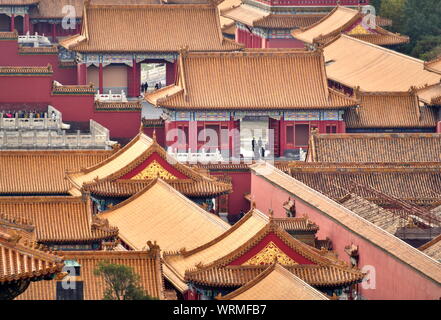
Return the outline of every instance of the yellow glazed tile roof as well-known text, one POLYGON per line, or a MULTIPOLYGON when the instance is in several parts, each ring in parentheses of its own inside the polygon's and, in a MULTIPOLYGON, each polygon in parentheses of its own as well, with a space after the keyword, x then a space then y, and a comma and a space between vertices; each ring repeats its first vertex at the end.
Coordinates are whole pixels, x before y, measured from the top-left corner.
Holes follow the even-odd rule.
POLYGON ((76 187, 80 190, 84 183, 91 182, 97 179, 102 179, 107 177, 116 172, 121 170, 147 150, 153 144, 153 140, 140 132, 131 142, 117 152, 112 155, 102 162, 94 166, 84 169, 80 172, 72 172, 68 174, 69 178, 76 187))
POLYGON ((212 240, 230 228, 228 224, 215 215, 206 211, 161 180, 154 180, 145 189, 129 199, 98 215, 98 217, 108 220, 110 224, 119 227, 119 237, 128 245, 136 250, 142 250, 146 245, 147 241, 156 241, 163 251, 177 251, 183 248, 194 248, 212 240))
POLYGON ((340 35, 339 37, 327 44, 324 48, 324 54, 327 65, 326 70, 328 78, 332 80, 352 88, 360 87, 360 90, 370 92, 406 92, 413 87, 422 87, 439 83, 441 79, 441 75, 425 70, 424 61, 356 39, 347 35, 340 35))
POLYGON ((324 37, 333 32, 349 26, 348 24, 355 23, 361 16, 360 12, 356 10, 345 7, 338 6, 330 13, 318 22, 308 27, 300 29, 295 30, 291 33, 294 37, 304 42, 312 44, 316 38, 324 37))
POLYGON ((418 96, 413 92, 368 92, 359 94, 360 102, 360 107, 348 110, 343 117, 348 128, 435 128, 438 120, 438 111, 434 108, 424 106, 420 106, 418 96))
POLYGON ((91 166, 103 161, 111 155, 113 151, 74 150, 62 151, 53 150, 47 151, 0 151, 0 194, 62 194, 67 193, 72 187, 71 183, 65 179, 66 171, 70 170, 74 171, 91 166))
POLYGON ((366 28, 356 23, 360 23, 363 16, 362 12, 347 7, 337 6, 335 9, 319 21, 305 28, 293 30, 292 36, 308 44, 318 43, 323 44, 333 39, 333 38, 341 33, 345 33, 362 40, 379 45, 390 45, 408 42, 410 38, 390 32, 376 25, 373 29, 366 30, 366 28))
POLYGON ((178 80, 176 84, 164 88, 150 95, 146 95, 146 100, 155 105, 172 109, 216 109, 220 110, 233 109, 327 109, 346 108, 357 105, 357 101, 329 88, 327 82, 323 55, 321 50, 309 51, 294 49, 248 49, 242 52, 216 53, 193 53, 183 52, 180 56, 178 70, 178 80))
POLYGON ((279 264, 275 264, 270 266, 263 272, 254 279, 238 289, 222 297, 217 298, 220 300, 329 300, 326 296, 306 283, 279 264))
POLYGON ((188 4, 176 5, 172 4, 118 5, 98 5, 92 4, 84 9, 82 34, 71 37, 59 43, 68 49, 81 52, 178 52, 181 48, 186 47, 191 51, 219 51, 240 50, 243 46, 222 36, 221 27, 217 7, 205 4, 188 4))

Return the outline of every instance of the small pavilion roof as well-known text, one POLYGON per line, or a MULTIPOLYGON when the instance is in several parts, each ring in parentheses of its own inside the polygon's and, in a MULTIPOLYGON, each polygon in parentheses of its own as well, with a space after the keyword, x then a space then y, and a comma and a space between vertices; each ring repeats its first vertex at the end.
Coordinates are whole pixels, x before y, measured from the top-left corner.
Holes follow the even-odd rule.
MULTIPOLYGON (((185 280, 194 284, 204 286, 215 287, 232 288, 241 286, 252 280, 256 277, 268 267, 268 265, 258 266, 237 266, 232 265, 228 266, 211 266, 190 271, 185 272, 185 280)), ((283 266, 294 275, 312 286, 320 288, 346 286, 357 283, 363 278, 363 274, 359 270, 347 268, 346 266, 328 265, 296 265, 292 266, 283 266)))
MULTIPOLYGON (((186 274, 203 270, 214 269, 227 266, 242 256, 270 234, 274 234, 278 237, 290 248, 316 265, 324 266, 328 266, 332 265, 350 269, 342 261, 338 261, 330 252, 313 248, 294 238, 268 217, 254 208, 229 230, 225 232, 217 238, 196 248, 191 250, 183 249, 179 252, 174 252, 164 253, 165 269, 165 276, 179 289, 185 289, 186 274)), ((360 271, 358 280, 363 279, 363 275, 360 271)))
POLYGON ((99 5, 91 4, 84 7, 82 33, 64 40, 59 43, 67 49, 80 52, 178 52, 185 46, 191 51, 228 51, 241 49, 243 46, 223 37, 221 30, 217 7, 210 4, 177 4, 115 5, 99 5))
POLYGON ((254 109, 258 110, 321 109, 334 109, 347 108, 357 105, 357 101, 328 87, 322 52, 321 50, 309 51, 294 49, 248 49, 242 52, 218 53, 194 53, 182 52, 179 61, 177 82, 173 85, 161 89, 146 95, 146 100, 155 105, 171 109, 204 110, 237 110, 254 109))
POLYGON ((441 82, 431 85, 429 85, 414 89, 416 92, 421 103, 426 105, 437 106, 437 107, 441 106, 441 82))
POLYGON ((419 88, 428 85, 438 84, 441 79, 441 75, 425 70, 424 61, 369 43, 347 35, 342 34, 324 46, 324 53, 326 65, 326 70, 328 78, 351 88, 355 88, 359 87, 361 91, 370 92, 406 92, 413 87, 419 88))
POLYGON ((217 298, 220 300, 329 300, 326 296, 303 281, 281 265, 276 263, 269 267, 255 278, 238 289, 222 297, 217 298))
POLYGON ((78 172, 69 172, 67 175, 68 179, 80 190, 84 183, 88 183, 106 178, 111 175, 124 169, 129 164, 146 152, 153 142, 154 141, 144 134, 140 133, 128 143, 128 144, 103 161, 83 169, 78 172))
POLYGON ((27 221, 35 226, 36 239, 38 242, 53 243, 72 243, 97 241, 115 238, 119 230, 108 225, 107 221, 97 218, 92 215, 92 209, 90 200, 84 200, 80 198, 70 197, 0 197, 0 212, 11 219, 21 219, 27 221))
POLYGON ((367 29, 360 24, 364 16, 359 10, 355 10, 344 6, 338 6, 321 20, 305 28, 297 29, 292 31, 292 36, 309 44, 318 43, 322 44, 333 39, 333 38, 341 33, 344 33, 378 45, 387 45, 403 43, 409 41, 409 38, 396 34, 390 32, 378 26, 373 29, 367 29))
MULTIPOLYGON (((141 288, 149 295, 161 300, 165 299, 165 292, 162 272, 162 268, 159 254, 155 254, 150 250, 145 251, 69 251, 63 252, 64 259, 79 262, 81 270, 81 279, 83 282, 84 300, 101 300, 104 298, 105 284, 104 279, 100 276, 95 276, 94 272, 99 262, 106 262, 131 267, 136 274, 139 275, 141 288)), ((31 283, 28 289, 22 295, 18 296, 17 300, 56 300, 56 281, 39 281, 41 282, 31 283)))
POLYGON ((419 248, 420 250, 429 256, 438 261, 441 262, 441 235, 440 235, 430 241, 419 248))
POLYGON ((138 193, 148 186, 152 180, 156 178, 158 174, 177 190, 188 196, 195 197, 211 197, 231 192, 232 188, 231 183, 222 182, 213 177, 204 174, 179 162, 171 157, 157 142, 155 138, 151 139, 143 133, 139 133, 131 142, 110 157, 104 161, 96 165, 78 172, 68 174, 69 180, 79 189, 90 192, 97 195, 109 197, 126 197, 138 193), (127 175, 134 171, 142 173, 150 168, 157 163, 156 169, 141 177, 139 174, 129 178, 127 175), (178 177, 169 172, 164 166, 173 171, 182 175, 178 177), (146 168, 137 170, 146 163, 146 161, 150 163, 146 165, 146 168), (152 159, 156 159, 151 162, 149 162, 152 159))
POLYGON ((441 54, 440 56, 432 60, 425 63, 425 66, 427 70, 438 73, 441 73, 441 54))
POLYGON ((108 220, 110 224, 117 226, 119 230, 119 236, 127 245, 136 250, 142 250, 148 241, 155 241, 166 251, 177 251, 184 247, 193 248, 210 241, 217 237, 230 228, 230 225, 217 216, 206 211, 184 196, 160 179, 152 180, 144 190, 104 212, 97 214, 99 218, 108 220))
POLYGON ((0 255, 2 262, 0 265, 0 284, 5 284, 16 281, 30 279, 34 281, 49 277, 60 272, 64 264, 62 258, 49 251, 43 247, 33 242, 23 241, 14 229, 9 229, 0 228, 0 255))
POLYGON ((420 106, 418 95, 413 91, 407 92, 360 92, 358 96, 360 100, 360 107, 349 110, 343 115, 347 128, 435 128, 438 120, 438 109, 425 106, 420 106))
POLYGON ((306 27, 318 21, 325 16, 322 14, 275 14, 270 11, 261 9, 257 7, 247 4, 240 4, 240 1, 238 5, 237 2, 234 6, 221 10, 221 15, 225 18, 239 22, 251 27, 258 27, 280 29, 291 29, 295 28, 306 27))
POLYGON ((397 162, 437 162, 441 160, 441 134, 435 133, 378 133, 330 134, 321 134, 313 133, 310 138, 308 153, 308 159, 314 162, 397 162))
POLYGON ((372 243, 375 246, 380 248, 389 255, 420 274, 430 279, 438 285, 441 281, 441 264, 420 251, 368 221, 317 191, 312 189, 301 182, 284 173, 267 163, 253 165, 251 169, 254 173, 258 174, 264 179, 281 188, 290 194, 300 199, 309 205, 320 209, 323 214, 353 233, 372 243))
POLYGON ((36 151, 29 150, 25 151, 0 151, 0 194, 5 195, 15 195, 19 194, 23 195, 50 194, 56 195, 67 194, 72 187, 71 183, 64 178, 67 170, 77 171, 82 168, 89 167, 99 162, 103 161, 111 155, 114 151, 82 150, 64 150, 36 151))

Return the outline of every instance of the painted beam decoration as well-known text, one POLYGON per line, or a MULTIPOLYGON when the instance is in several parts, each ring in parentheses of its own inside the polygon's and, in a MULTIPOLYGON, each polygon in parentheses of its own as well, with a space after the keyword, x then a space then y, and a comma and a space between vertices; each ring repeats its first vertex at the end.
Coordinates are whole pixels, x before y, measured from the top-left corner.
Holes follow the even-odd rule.
POLYGON ((77 58, 80 63, 84 63, 88 66, 94 65, 94 66, 98 67, 101 62, 103 66, 107 66, 111 64, 125 64, 133 68, 133 62, 139 63, 148 60, 164 60, 168 62, 173 62, 176 60, 178 55, 174 53, 170 53, 132 54, 112 53, 114 54, 77 53, 77 58))

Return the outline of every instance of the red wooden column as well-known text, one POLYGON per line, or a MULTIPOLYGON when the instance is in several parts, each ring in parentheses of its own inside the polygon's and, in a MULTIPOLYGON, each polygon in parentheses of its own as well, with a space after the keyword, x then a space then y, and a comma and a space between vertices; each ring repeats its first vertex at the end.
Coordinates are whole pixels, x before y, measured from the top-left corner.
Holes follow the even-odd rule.
POLYGON ((99 65, 99 93, 101 94, 105 93, 103 91, 103 65, 101 62, 99 65))
POLYGON ((175 83, 176 77, 176 62, 170 63, 171 62, 166 62, 166 84, 167 86, 175 83))
POLYGON ((346 133, 346 123, 344 121, 340 121, 340 126, 338 126, 339 130, 338 129, 338 133, 346 133))
POLYGON ((135 97, 139 96, 140 92, 140 79, 138 79, 138 77, 140 78, 138 71, 138 67, 135 58, 133 61, 133 66, 128 68, 128 91, 127 95, 130 97, 135 97))
POLYGON ((77 84, 80 85, 87 85, 87 67, 85 63, 80 63, 78 64, 77 65, 77 84))
POLYGON ((23 21, 23 30, 24 34, 30 33, 30 19, 29 14, 25 14, 23 21))
POLYGON ((15 29, 15 16, 13 13, 11 16, 11 21, 10 25, 11 27, 10 31, 13 32, 15 29))
POLYGON ((138 71, 138 66, 135 59, 133 59, 133 66, 130 70, 130 76, 129 89, 128 89, 130 98, 131 97, 138 97, 140 94, 140 77, 138 71))
POLYGON ((279 156, 284 156, 284 154, 286 147, 286 127, 284 117, 283 119, 283 115, 280 120, 279 127, 279 132, 280 130, 279 136, 280 134, 279 147, 279 156))
POLYGON ((52 42, 56 42, 57 33, 56 29, 56 25, 55 23, 51 25, 52 31, 52 42))

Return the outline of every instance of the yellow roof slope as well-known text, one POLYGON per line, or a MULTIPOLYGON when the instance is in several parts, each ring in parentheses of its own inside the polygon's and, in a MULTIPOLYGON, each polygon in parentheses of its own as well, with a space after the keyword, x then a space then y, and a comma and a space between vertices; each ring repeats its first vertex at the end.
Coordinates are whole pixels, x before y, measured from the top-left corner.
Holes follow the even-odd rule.
POLYGON ((142 154, 144 152, 153 144, 153 140, 143 133, 139 133, 132 141, 123 148, 102 162, 90 168, 84 169, 80 172, 68 174, 68 176, 75 186, 80 189, 84 183, 92 182, 95 178, 101 179, 105 178, 117 171, 121 170, 142 154))
POLYGON ((359 86, 362 91, 373 92, 381 91, 385 92, 404 92, 409 90, 412 86, 419 87, 439 83, 441 79, 441 75, 428 71, 424 69, 424 61, 413 58, 385 48, 362 41, 346 35, 341 35, 338 39, 327 44, 324 50, 325 61, 327 62, 326 70, 328 78, 353 88, 359 86))
POLYGON ((142 250, 146 245, 148 241, 155 241, 165 251, 176 251, 182 248, 194 248, 212 240, 220 235, 230 228, 228 224, 218 217, 204 210, 160 179, 156 179, 143 191, 97 216, 108 220, 111 225, 118 226, 119 230, 119 237, 127 244, 136 250, 142 250))
POLYGON ((177 83, 146 96, 147 101, 161 107, 172 109, 200 110, 215 109, 222 110, 231 109, 265 109, 289 109, 334 109, 345 108, 357 105, 357 101, 333 90, 328 87, 322 50, 308 51, 293 49, 248 49, 242 52, 192 53, 182 53, 179 59, 177 83))
POLYGON ((338 6, 333 12, 326 16, 321 20, 315 24, 309 27, 301 29, 294 30, 292 33, 294 37, 304 42, 312 44, 317 37, 324 37, 329 34, 343 27, 347 24, 354 20, 354 18, 360 15, 359 11, 345 7, 338 6))
MULTIPOLYGON (((184 280, 185 271, 190 269, 201 263, 205 265, 212 263, 234 251, 246 243, 268 224, 269 218, 258 210, 254 210, 242 219, 244 220, 236 224, 221 236, 211 243, 206 243, 202 246, 193 250, 187 252, 183 255, 168 255, 165 259, 165 263, 164 274, 173 283, 173 279, 177 279, 178 283, 174 283, 177 287, 181 287, 184 280)), ((164 244, 158 243, 163 249, 164 244)), ((113 224, 115 223, 108 219, 113 224)), ((122 233, 120 228, 120 234, 122 233)))
POLYGON ((223 0, 218 6, 218 8, 220 19, 221 28, 224 28, 230 25, 235 23, 234 20, 222 16, 221 11, 224 10, 237 6, 241 4, 241 0, 223 0))
POLYGON ((253 280, 236 290, 223 297, 220 297, 219 300, 328 300, 328 298, 323 294, 309 285, 279 264, 277 263, 272 265, 253 280))
POLYGON ((177 52, 182 48, 188 46, 190 51, 225 51, 241 49, 243 46, 222 36, 218 8, 209 4, 152 4, 138 5, 134 4, 122 5, 98 5, 92 4, 85 7, 83 15, 83 26, 81 35, 73 36, 81 41, 72 41, 72 37, 65 41, 61 41, 59 44, 70 50, 81 52, 177 52))
POLYGON ((377 246, 403 263, 416 270, 437 283, 441 283, 441 264, 432 259, 417 249, 412 247, 403 241, 385 231, 359 216, 353 212, 302 183, 267 163, 251 165, 251 170, 290 193, 298 197, 307 203, 317 208, 322 212, 352 232, 359 235, 363 238, 377 246))

